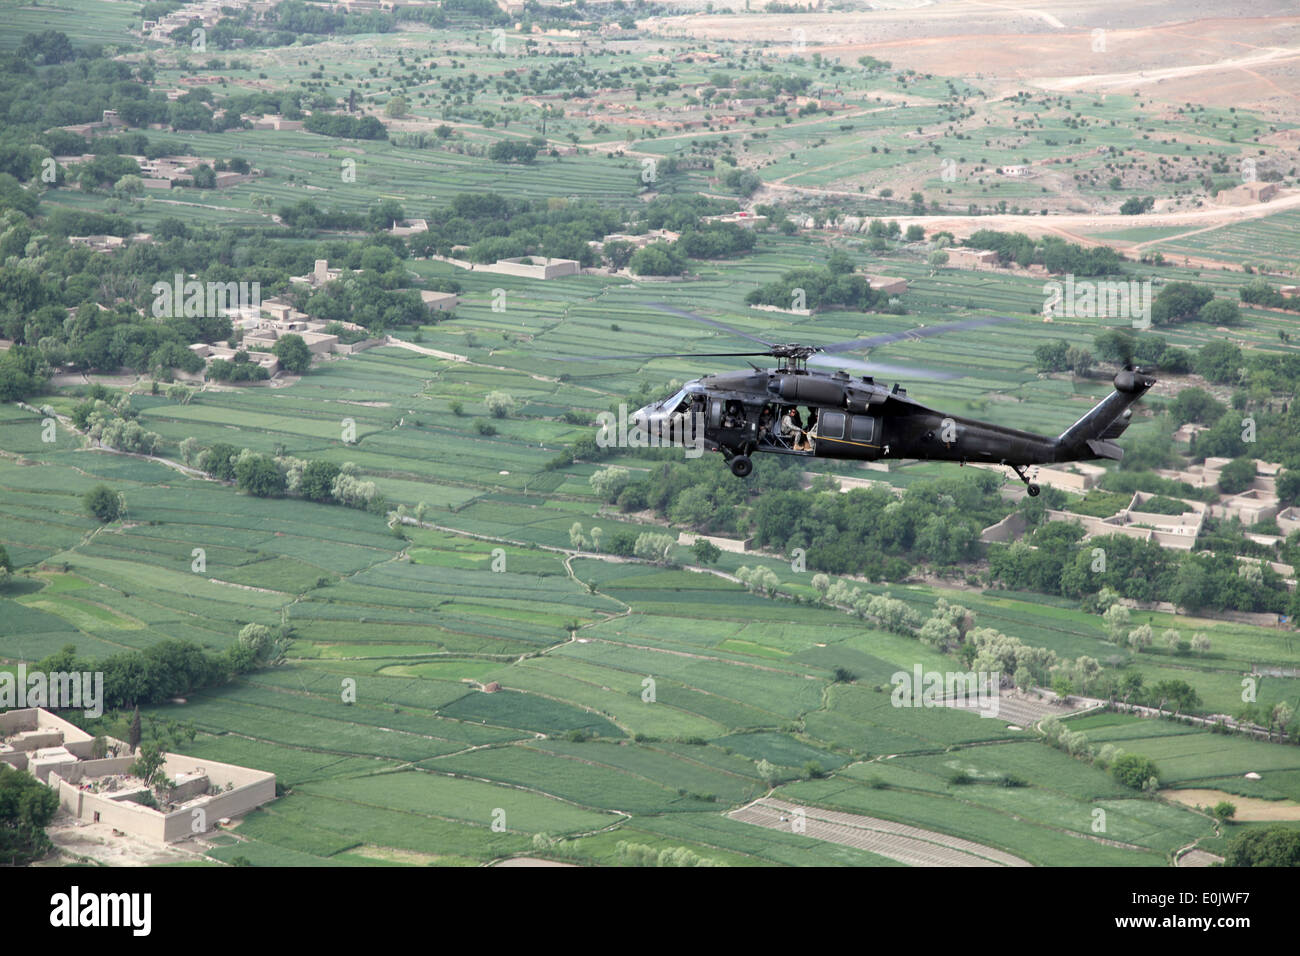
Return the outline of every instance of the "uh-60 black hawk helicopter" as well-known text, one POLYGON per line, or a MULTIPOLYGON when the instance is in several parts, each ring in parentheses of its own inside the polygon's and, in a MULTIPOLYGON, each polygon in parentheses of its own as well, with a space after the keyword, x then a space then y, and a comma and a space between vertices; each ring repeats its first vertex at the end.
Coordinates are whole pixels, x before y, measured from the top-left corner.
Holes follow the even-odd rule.
MULTIPOLYGON (((701 441, 705 450, 721 452, 735 475, 746 478, 752 471, 752 455, 762 452, 818 458, 868 460, 904 458, 1001 464, 1013 469, 1033 497, 1040 492, 1028 473, 1031 466, 1075 461, 1122 458, 1123 450, 1113 442, 1130 424, 1133 404, 1153 386, 1157 379, 1130 365, 1114 376, 1114 391, 1056 438, 934 410, 907 396, 905 388, 878 384, 873 375, 851 376, 846 368, 896 373, 905 370, 831 357, 838 353, 1013 320, 1003 317, 983 318, 818 346, 773 343, 692 313, 659 307, 758 343, 763 350, 707 353, 662 353, 591 357, 602 359, 689 357, 768 356, 779 360, 776 367, 717 373, 693 380, 669 397, 637 410, 631 422, 642 438, 663 437, 665 445, 701 441), (809 360, 838 367, 833 373, 808 368, 809 360)), ((956 374, 913 371, 918 377, 953 378, 956 374)))

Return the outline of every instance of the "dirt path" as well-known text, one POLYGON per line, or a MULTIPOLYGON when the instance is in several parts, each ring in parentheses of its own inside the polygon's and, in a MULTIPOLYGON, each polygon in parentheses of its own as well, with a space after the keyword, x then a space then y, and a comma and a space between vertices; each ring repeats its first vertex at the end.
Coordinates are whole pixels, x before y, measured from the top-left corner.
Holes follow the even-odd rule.
POLYGON ((802 833, 806 836, 860 849, 912 866, 977 867, 1027 867, 1032 865, 1028 861, 997 849, 938 832, 861 815, 836 812, 813 807, 803 807, 781 800, 766 797, 726 814, 729 818, 771 829, 802 833), (802 831, 793 829, 796 821, 803 827, 802 831))

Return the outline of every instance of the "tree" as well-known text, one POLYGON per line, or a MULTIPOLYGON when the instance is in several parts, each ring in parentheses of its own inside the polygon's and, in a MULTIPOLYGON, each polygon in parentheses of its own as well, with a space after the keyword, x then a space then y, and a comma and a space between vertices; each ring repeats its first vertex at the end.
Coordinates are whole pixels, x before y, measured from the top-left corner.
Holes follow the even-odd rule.
POLYGON ((333 500, 332 490, 334 482, 340 473, 340 466, 331 462, 312 459, 303 469, 299 485, 299 494, 308 500, 325 503, 333 500))
POLYGON ((639 535, 636 539, 633 549, 633 556, 658 563, 668 563, 672 549, 677 542, 671 535, 647 532, 639 535))
POLYGON ((722 554, 721 549, 703 536, 697 538, 692 547, 692 552, 700 563, 706 565, 716 563, 722 554))
POLYGON ((286 479, 273 458, 267 455, 250 455, 239 460, 235 468, 237 487, 241 490, 258 497, 281 497, 286 491, 286 479))
POLYGON ((496 162, 505 163, 532 163, 536 157, 539 148, 526 142, 508 139, 503 139, 494 143, 488 150, 488 157, 496 162))
MULTIPOLYGON (((0 403, 22 400, 41 390, 50 374, 50 370, 40 350, 33 346, 15 344, 0 355, 0 403)), ((13 300, 17 289, 4 289, 0 297, 13 300)), ((20 281, 5 281, 3 285, 16 286, 20 281)))
POLYGON ((1071 346, 1066 353, 1065 360, 1067 367, 1077 375, 1082 376, 1086 375, 1093 363, 1093 358, 1090 352, 1082 348, 1071 346))
POLYGON ((515 407, 516 403, 513 397, 504 391, 493 391, 486 396, 485 404, 492 416, 499 419, 507 417, 515 407))
POLYGON ((1036 348, 1034 354, 1036 367, 1039 372, 1056 372, 1065 371, 1070 367, 1067 360, 1067 355, 1070 345, 1065 339, 1054 342, 1044 343, 1036 348))
POLYGON ((598 496, 608 502, 614 502, 630 481, 630 473, 627 468, 620 466, 612 466, 598 470, 589 477, 589 483, 598 496))
POLYGON ((736 576, 751 592, 770 596, 774 594, 780 583, 779 578, 770 568, 761 565, 752 568, 742 567, 737 570, 736 576))
POLYGON ((154 791, 162 791, 171 788, 171 781, 164 768, 166 755, 162 748, 153 742, 141 745, 139 757, 128 768, 129 773, 139 778, 154 791))
POLYGON ((678 249, 676 245, 661 241, 648 244, 635 252, 628 261, 628 268, 635 275, 663 276, 680 275, 686 270, 686 258, 684 252, 678 249))
POLYGON ((1192 650, 1199 654, 1203 654, 1208 653, 1211 647, 1211 643, 1207 636, 1201 632, 1193 633, 1190 643, 1192 650))
POLYGON ((574 522, 569 531, 570 546, 580 551, 584 549, 586 545, 586 540, 583 525, 579 522, 574 522))
POLYGON ((1282 827, 1274 826, 1261 830, 1249 830, 1239 835, 1229 844, 1225 856, 1225 865, 1235 867, 1300 867, 1300 831, 1282 827))
POLYGON ((239 454, 240 450, 228 443, 218 442, 210 447, 206 452, 199 456, 199 468, 218 479, 227 481, 235 479, 235 464, 234 460, 239 454))
POLYGON ((391 118, 401 118, 407 114, 409 107, 408 101, 405 96, 399 94, 391 97, 385 108, 385 114, 391 118))
POLYGON ((310 367, 313 355, 301 335, 290 333, 279 338, 272 348, 272 352, 279 360, 281 365, 286 371, 297 374, 307 371, 310 367))
POLYGON ((1199 309, 1198 318, 1202 321, 1214 326, 1235 326, 1241 324, 1241 315, 1240 308, 1236 303, 1226 299, 1212 299, 1199 309))
POLYGON ((1124 364, 1132 361, 1136 347, 1136 342, 1133 336, 1125 331, 1117 329, 1111 329, 1095 334, 1093 342, 1101 361, 1117 364, 1124 364))
POLYGON ((1293 719, 1295 713, 1293 708, 1287 702, 1280 702, 1271 709, 1269 716, 1269 726, 1276 728, 1279 734, 1284 733, 1286 729, 1293 719))
POLYGON ((1233 495, 1238 494, 1248 489, 1256 477, 1256 466, 1252 458, 1243 456, 1235 459, 1224 466, 1220 473, 1218 487, 1224 494, 1233 495))
POLYGON ((1062 674, 1053 678, 1052 685, 1052 691, 1063 701, 1067 703, 1073 691, 1073 682, 1066 676, 1062 674))
POLYGON ((108 523, 116 520, 120 517, 122 500, 118 493, 104 484, 99 484, 88 490, 83 496, 83 505, 88 512, 102 523, 108 523))
POLYGON ((1209 392, 1197 387, 1181 389, 1169 406, 1169 412, 1174 422, 1179 425, 1194 422, 1207 424, 1217 421, 1226 410, 1225 406, 1214 398, 1209 392))
POLYGON ((1153 639, 1152 627, 1148 624, 1144 624, 1129 632, 1128 639, 1129 644, 1135 651, 1140 653, 1144 649, 1151 646, 1153 639))
POLYGON ((134 174, 126 174, 119 178, 114 186, 114 192, 120 196, 127 198, 137 196, 143 193, 144 189, 143 179, 139 176, 134 174))
POLYGON ((1216 803, 1211 812, 1217 821, 1222 824, 1228 823, 1236 814, 1237 808, 1233 803, 1225 800, 1216 803))
POLYGON ((1151 319, 1154 324, 1162 325, 1198 316, 1200 309, 1213 299, 1213 292, 1210 288, 1183 281, 1169 282, 1162 287, 1152 303, 1151 319))
POLYGON ((142 735, 141 722, 141 717, 138 704, 134 707, 133 714, 128 733, 128 746, 131 753, 134 754, 140 745, 142 735))
POLYGON ((44 857, 53 847, 44 829, 53 819, 59 808, 58 794, 31 774, 0 762, 0 864, 11 866, 22 866, 44 857))
POLYGON ((1150 758, 1136 754, 1126 753, 1116 758, 1111 767, 1111 774, 1121 784, 1136 790, 1146 788, 1150 780, 1154 779, 1158 780, 1158 770, 1154 762, 1150 758))
POLYGON ((1216 338, 1202 346, 1196 354, 1193 365, 1196 372, 1212 382, 1219 384, 1230 384, 1237 382, 1243 363, 1243 357, 1240 348, 1231 342, 1216 338))
POLYGON ((243 627, 238 636, 238 648, 240 653, 237 659, 237 670, 244 672, 259 667, 275 666, 284 662, 290 641, 286 636, 278 636, 271 628, 261 624, 251 623, 243 627))
POLYGON ((1284 470, 1276 477, 1276 490, 1280 501, 1285 505, 1295 504, 1300 501, 1300 469, 1289 468, 1284 470))
POLYGON ((1120 604, 1112 604, 1103 615, 1103 623, 1111 640, 1118 643, 1121 636, 1127 632, 1131 617, 1129 609, 1125 606, 1120 604))

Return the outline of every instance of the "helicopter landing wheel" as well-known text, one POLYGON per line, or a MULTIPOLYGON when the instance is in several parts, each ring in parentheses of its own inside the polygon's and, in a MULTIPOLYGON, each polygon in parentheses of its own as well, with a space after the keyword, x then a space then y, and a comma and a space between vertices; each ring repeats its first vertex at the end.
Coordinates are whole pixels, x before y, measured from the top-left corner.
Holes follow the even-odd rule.
POLYGON ((1027 484, 1027 492, 1030 497, 1037 497, 1040 493, 1040 488, 1038 484, 1032 482, 1027 484))
POLYGON ((734 475, 741 478, 745 478, 752 472, 753 464, 750 458, 744 455, 739 455, 731 459, 730 463, 730 467, 734 475))

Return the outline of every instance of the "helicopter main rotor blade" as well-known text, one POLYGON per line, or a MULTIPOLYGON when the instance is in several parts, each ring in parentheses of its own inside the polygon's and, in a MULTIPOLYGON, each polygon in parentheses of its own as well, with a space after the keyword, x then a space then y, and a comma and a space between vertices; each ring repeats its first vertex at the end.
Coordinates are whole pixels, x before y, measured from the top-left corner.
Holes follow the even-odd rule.
POLYGON ((835 355, 814 355, 807 360, 809 365, 858 370, 877 377, 886 377, 898 379, 920 379, 940 381, 949 380, 961 377, 961 373, 942 371, 898 365, 865 362, 835 355))
POLYGON ((771 348, 775 344, 715 320, 709 319, 692 312, 675 308, 662 303, 654 303, 651 307, 655 309, 695 321, 771 348))
POLYGON ((672 353, 629 353, 609 355, 584 356, 574 357, 559 357, 552 360, 568 362, 595 361, 672 358, 721 357, 737 357, 770 356, 770 351, 748 351, 744 352, 694 352, 672 353))
POLYGON ((820 346, 821 352, 834 353, 870 348, 909 339, 920 339, 955 331, 967 330, 1016 320, 1008 316, 994 316, 977 318, 943 325, 919 327, 913 329, 834 343, 820 346))

